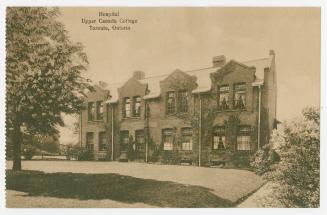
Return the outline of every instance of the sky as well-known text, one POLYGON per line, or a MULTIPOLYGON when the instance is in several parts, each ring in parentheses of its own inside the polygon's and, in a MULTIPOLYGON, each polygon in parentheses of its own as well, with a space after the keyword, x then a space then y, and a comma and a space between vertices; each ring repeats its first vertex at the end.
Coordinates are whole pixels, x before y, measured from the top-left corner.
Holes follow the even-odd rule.
POLYGON ((269 50, 273 49, 276 54, 277 84, 278 88, 277 109, 277 118, 281 121, 297 117, 305 106, 319 106, 320 98, 320 8, 209 8, 203 7, 201 8, 61 8, 62 15, 58 19, 64 23, 72 41, 80 42, 84 45, 90 64, 86 76, 95 81, 105 81, 109 83, 123 82, 131 76, 134 71, 141 70, 145 72, 146 76, 151 76, 170 73, 177 69, 187 70, 210 67, 213 56, 225 55, 227 59, 233 59, 240 62, 269 56, 269 50), (89 31, 89 24, 82 23, 82 19, 99 19, 98 12, 114 12, 119 12, 119 19, 137 19, 137 24, 128 24, 132 29, 128 31, 89 31))

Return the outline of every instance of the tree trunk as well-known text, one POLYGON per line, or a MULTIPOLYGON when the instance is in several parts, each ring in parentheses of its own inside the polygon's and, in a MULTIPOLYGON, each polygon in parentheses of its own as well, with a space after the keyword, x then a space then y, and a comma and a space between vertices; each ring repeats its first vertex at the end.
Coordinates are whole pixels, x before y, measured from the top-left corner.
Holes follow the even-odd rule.
POLYGON ((13 136, 13 166, 12 170, 16 171, 20 171, 22 169, 21 166, 21 150, 22 134, 20 130, 20 126, 18 125, 14 125, 13 136))

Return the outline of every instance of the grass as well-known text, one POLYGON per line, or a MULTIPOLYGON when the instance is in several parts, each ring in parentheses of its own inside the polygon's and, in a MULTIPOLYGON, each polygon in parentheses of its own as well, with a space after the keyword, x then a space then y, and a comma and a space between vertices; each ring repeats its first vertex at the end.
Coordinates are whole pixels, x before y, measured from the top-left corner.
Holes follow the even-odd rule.
POLYGON ((106 174, 61 173, 46 173, 39 171, 22 171, 14 172, 8 169, 6 172, 6 189, 25 192, 32 196, 38 196, 64 198, 69 198, 83 200, 97 200, 108 199, 128 203, 143 203, 158 207, 176 207, 180 208, 197 207, 203 208, 208 207, 232 207, 236 204, 219 197, 213 194, 210 189, 199 186, 188 185, 166 181, 160 181, 149 179, 144 179, 110 173, 106 174))

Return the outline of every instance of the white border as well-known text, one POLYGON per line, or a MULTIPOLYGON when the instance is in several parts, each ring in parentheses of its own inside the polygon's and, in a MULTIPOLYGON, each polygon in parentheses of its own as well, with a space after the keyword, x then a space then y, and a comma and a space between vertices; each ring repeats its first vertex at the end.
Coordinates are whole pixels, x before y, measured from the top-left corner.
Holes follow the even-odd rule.
POLYGON ((1 154, 0 191, 1 214, 27 214, 64 213, 83 215, 89 215, 90 213, 105 214, 111 213, 118 214, 151 214, 184 213, 193 214, 206 213, 211 214, 222 213, 236 214, 240 213, 245 214, 287 214, 326 214, 327 203, 326 199, 327 189, 326 184, 327 178, 326 173, 327 165, 327 157, 326 137, 327 133, 326 120, 327 115, 326 110, 327 106, 326 99, 326 94, 327 90, 326 83, 327 80, 326 69, 326 22, 327 18, 326 11, 326 2, 322 0, 274 0, 273 2, 268 0, 222 0, 218 1, 214 0, 188 0, 176 0, 156 1, 142 0, 138 1, 128 0, 121 1, 116 0, 110 1, 96 0, 88 1, 66 0, 1 0, 0 5, 0 81, 0 110, 1 114, 0 123, 1 128, 0 137, 1 141, 0 146, 1 154), (5 209, 5 196, 4 192, 5 186, 4 181, 5 173, 4 175, 5 136, 4 134, 5 128, 5 65, 4 61, 5 57, 5 6, 99 6, 116 6, 153 7, 157 7, 161 6, 172 7, 200 7, 215 6, 244 7, 248 6, 265 7, 285 7, 289 6, 296 7, 321 7, 321 99, 320 103, 321 109, 321 193, 321 205, 319 209, 239 209, 235 208, 231 209, 73 209, 5 209))

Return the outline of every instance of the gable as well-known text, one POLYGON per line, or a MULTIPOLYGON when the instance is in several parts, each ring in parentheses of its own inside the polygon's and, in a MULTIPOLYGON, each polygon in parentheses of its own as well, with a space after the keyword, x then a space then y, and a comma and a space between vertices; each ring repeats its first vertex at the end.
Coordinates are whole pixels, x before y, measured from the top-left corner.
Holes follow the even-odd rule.
POLYGON ((136 79, 135 78, 131 78, 124 84, 118 89, 119 97, 130 97, 138 95, 140 96, 144 96, 146 91, 147 86, 136 79))
POLYGON ((253 82, 255 78, 255 68, 253 67, 249 67, 241 63, 232 60, 227 63, 227 64, 210 75, 211 79, 213 83, 229 81, 231 79, 233 79, 235 83, 239 80, 246 80, 249 82, 253 82))
POLYGON ((161 88, 172 89, 172 90, 187 89, 192 89, 196 88, 197 84, 196 82, 197 78, 196 76, 193 76, 186 73, 180 70, 176 70, 172 73, 166 78, 160 82, 160 84, 161 88))
POLYGON ((93 86, 94 90, 95 91, 90 91, 87 93, 86 94, 86 101, 93 101, 102 100, 100 99, 106 100, 109 96, 109 91, 107 90, 102 89, 100 86, 96 85, 93 86))

